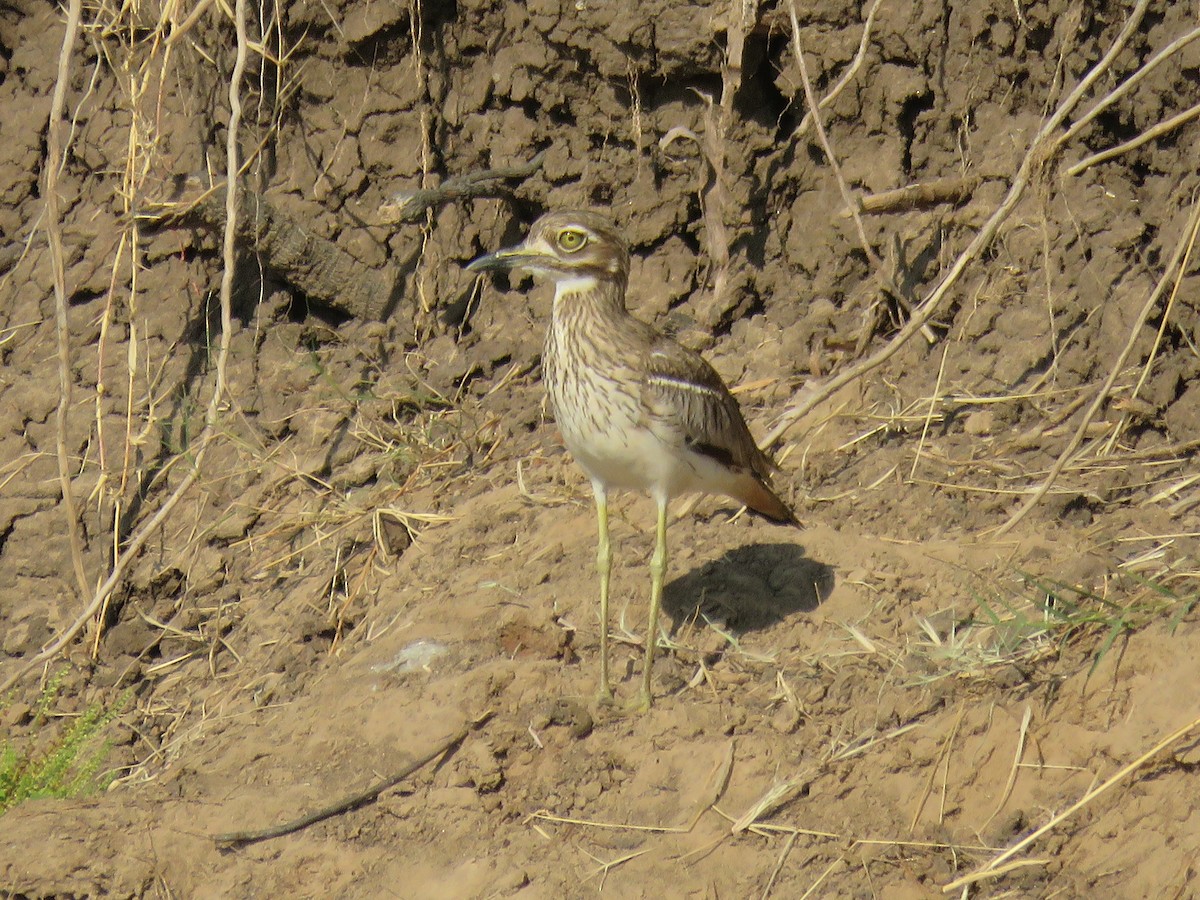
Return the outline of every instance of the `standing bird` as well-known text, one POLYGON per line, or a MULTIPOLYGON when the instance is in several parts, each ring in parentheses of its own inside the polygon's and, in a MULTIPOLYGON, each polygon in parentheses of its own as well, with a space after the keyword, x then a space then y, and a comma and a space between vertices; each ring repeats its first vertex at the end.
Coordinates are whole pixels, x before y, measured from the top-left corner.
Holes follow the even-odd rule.
POLYGON ((480 257, 466 267, 473 272, 518 268, 547 276, 555 283, 552 319, 545 342, 542 366, 550 403, 565 444, 591 480, 598 513, 599 532, 597 566, 600 579, 600 701, 613 702, 608 666, 608 609, 612 554, 609 539, 607 496, 612 488, 648 491, 657 505, 656 547, 650 562, 652 584, 641 689, 636 709, 646 711, 651 705, 651 675, 667 559, 666 530, 669 499, 685 492, 723 493, 775 522, 798 525, 795 515, 768 485, 773 463, 751 436, 738 405, 718 375, 703 358, 630 315, 624 304, 629 274, 629 250, 626 242, 607 218, 588 211, 556 211, 538 218, 521 244, 480 257))

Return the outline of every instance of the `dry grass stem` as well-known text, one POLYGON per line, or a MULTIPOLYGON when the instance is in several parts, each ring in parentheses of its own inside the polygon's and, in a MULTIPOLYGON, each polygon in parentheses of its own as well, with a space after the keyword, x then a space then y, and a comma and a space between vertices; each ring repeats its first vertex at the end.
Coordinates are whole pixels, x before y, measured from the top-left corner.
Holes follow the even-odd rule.
POLYGON ((1069 167, 1066 171, 1068 175, 1074 176, 1097 164, 1113 159, 1144 145, 1180 127, 1200 115, 1200 102, 1186 110, 1148 129, 1137 136, 1125 142, 1094 154, 1069 167))
MULTIPOLYGON (((826 108, 837 99, 857 74, 865 60, 867 50, 870 45, 871 32, 877 12, 883 0, 873 0, 864 20, 863 30, 855 56, 828 94, 823 97, 816 107, 818 111, 826 108)), ((810 110, 804 116, 795 131, 795 135, 803 134, 812 123, 816 114, 810 110)))
POLYGON ((768 900, 775 882, 798 836, 798 832, 793 832, 789 834, 779 855, 775 866, 761 895, 762 900, 768 900))
POLYGON ((995 808, 978 830, 983 832, 1004 807, 1012 793, 1025 749, 1028 732, 1032 717, 1032 707, 1026 704, 1020 725, 1013 762, 1003 790, 995 808))
POLYGON ((88 596, 90 586, 83 559, 83 549, 78 509, 71 488, 72 466, 68 447, 67 418, 72 404, 73 384, 64 256, 59 198, 58 177, 66 164, 67 144, 63 141, 62 129, 67 91, 70 85, 72 52, 79 32, 82 6, 81 0, 70 0, 48 121, 45 178, 45 227, 50 251, 53 279, 60 391, 55 421, 56 452, 60 490, 66 522, 71 556, 79 596, 88 596))
POLYGON ((687 831, 691 831, 696 825, 703 814, 713 807, 718 803, 728 784, 733 765, 735 752, 735 741, 731 739, 727 745, 725 754, 715 767, 708 781, 708 788, 697 800, 694 805, 692 814, 685 826, 687 831))
POLYGON ((849 745, 831 756, 829 762, 843 761, 859 755, 881 744, 921 727, 924 723, 918 722, 911 722, 879 735, 874 735, 869 738, 849 745))
MULTIPOLYGON (((820 117, 821 103, 817 100, 806 65, 794 0, 788 0, 788 9, 792 30, 794 55, 797 61, 808 110, 801 127, 810 120, 839 187, 847 211, 853 220, 861 246, 877 276, 891 294, 899 298, 901 294, 891 278, 884 273, 884 264, 867 238, 860 211, 861 204, 849 189, 820 117)), ((869 14, 860 49, 860 55, 865 47, 870 24, 874 11, 874 7, 869 14)), ((937 339, 928 326, 922 326, 922 333, 931 344, 937 339)))
MULTIPOLYGON (((1159 51, 1123 82, 1103 97, 1077 121, 1072 124, 1056 142, 1057 147, 1064 145, 1075 137, 1102 112, 1130 91, 1160 64, 1193 41, 1200 37, 1200 26, 1176 39, 1159 51)), ((1146 4, 1142 2, 1135 10, 1130 19, 1135 28, 1144 13, 1146 4)))
MULTIPOLYGON (((938 770, 944 767, 944 775, 948 774, 951 749, 966 710, 965 705, 960 704, 959 711, 949 733, 943 743, 934 764, 931 768, 924 788, 918 801, 909 825, 909 834, 915 833, 922 813, 928 800, 932 793, 938 770)), ((943 817, 939 815, 939 825, 943 817)))
POLYGON ((950 347, 948 343, 944 348, 940 363, 933 393, 928 400, 928 410, 922 425, 921 433, 910 470, 909 479, 914 478, 917 468, 920 463, 922 450, 925 444, 934 415, 940 399, 942 381, 944 376, 946 361, 950 347))
POLYGON ((648 849, 633 851, 610 861, 604 861, 588 851, 580 849, 599 865, 597 869, 583 879, 584 883, 597 875, 601 875, 598 890, 603 891, 604 885, 608 872, 619 865, 637 858, 652 851, 648 849))
POLYGON ((842 865, 845 861, 843 857, 838 857, 831 862, 822 872, 811 886, 800 896, 799 900, 807 900, 811 897, 838 866, 842 865))
POLYGON ((795 0, 788 0, 788 11, 792 29, 793 52, 796 59, 808 108, 816 135, 836 180, 847 210, 851 213, 861 245, 873 267, 877 270, 882 269, 882 261, 867 239, 861 217, 858 213, 859 206, 845 181, 839 162, 833 151, 819 114, 819 105, 809 76, 802 45, 799 25, 795 7, 795 0))
POLYGON ((750 828, 758 819, 771 814, 797 796, 805 789, 822 769, 824 764, 819 763, 810 766, 806 772, 796 777, 774 785, 766 792, 741 816, 733 823, 730 829, 731 834, 738 834, 750 828))
POLYGON ((532 813, 523 821, 527 824, 534 821, 544 821, 602 829, 638 831, 642 832, 676 834, 689 832, 690 828, 679 826, 640 825, 601 821, 559 816, 543 809, 532 813))
MULTIPOLYGON (((163 523, 199 477, 205 455, 215 435, 218 418, 226 400, 226 372, 232 333, 232 297, 236 244, 237 178, 229 178, 226 187, 227 219, 225 225, 223 267, 220 296, 221 329, 215 363, 215 384, 206 410, 203 427, 195 442, 196 450, 191 460, 191 467, 158 509, 135 530, 114 562, 110 571, 79 616, 38 653, 33 656, 0 685, 1 695, 31 671, 56 655, 71 642, 102 608, 145 544, 163 523)), ((237 40, 235 63, 229 86, 230 112, 226 149, 227 172, 238 171, 241 106, 240 88, 247 60, 246 0, 236 0, 237 40)))

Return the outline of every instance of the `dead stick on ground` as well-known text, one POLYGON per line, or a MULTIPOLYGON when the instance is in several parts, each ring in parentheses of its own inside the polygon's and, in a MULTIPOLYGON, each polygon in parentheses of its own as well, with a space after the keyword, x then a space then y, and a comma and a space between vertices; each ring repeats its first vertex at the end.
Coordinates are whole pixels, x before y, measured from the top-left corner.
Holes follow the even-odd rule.
POLYGON ((1149 0, 1139 0, 1122 30, 1103 58, 1086 74, 1045 123, 1031 142, 1006 196, 968 246, 957 258, 941 282, 913 312, 909 320, 890 342, 873 355, 831 379, 815 390, 803 390, 808 395, 786 412, 764 441, 767 446, 775 444, 809 411, 842 388, 877 368, 898 352, 936 313, 969 264, 989 246, 1002 224, 1024 194, 1032 175, 1059 148, 1050 142, 1050 137, 1117 57, 1144 16, 1149 0))
MULTIPOLYGON (((958 203, 968 198, 982 180, 977 176, 951 176, 923 183, 915 183, 899 188, 858 197, 858 205, 863 213, 872 214, 915 209, 945 203, 958 203)), ((848 208, 841 213, 841 217, 850 217, 854 211, 848 208)))
POLYGON ((380 223, 418 222, 428 209, 436 207, 449 201, 494 195, 496 188, 495 182, 527 178, 540 168, 547 152, 542 150, 526 163, 474 172, 448 178, 439 187, 400 192, 380 207, 380 223))
POLYGON ((486 722, 491 716, 490 712, 463 725, 459 730, 413 761, 362 791, 350 795, 333 804, 280 825, 257 830, 227 832, 211 836, 212 840, 219 845, 240 846, 293 833, 323 820, 361 807, 376 800, 382 793, 405 779, 435 759, 448 755, 462 743, 471 731, 486 722))

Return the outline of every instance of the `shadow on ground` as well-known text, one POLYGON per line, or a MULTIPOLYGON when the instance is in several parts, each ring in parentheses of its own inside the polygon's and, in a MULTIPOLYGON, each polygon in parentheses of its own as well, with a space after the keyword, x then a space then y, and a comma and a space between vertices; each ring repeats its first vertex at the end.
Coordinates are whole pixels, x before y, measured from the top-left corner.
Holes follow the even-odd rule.
POLYGON ((791 543, 747 544, 736 548, 668 583, 664 589, 663 607, 677 625, 695 618, 704 617, 740 632, 765 628, 795 613, 812 611, 831 594, 836 578, 831 566, 806 558, 803 547, 791 543))

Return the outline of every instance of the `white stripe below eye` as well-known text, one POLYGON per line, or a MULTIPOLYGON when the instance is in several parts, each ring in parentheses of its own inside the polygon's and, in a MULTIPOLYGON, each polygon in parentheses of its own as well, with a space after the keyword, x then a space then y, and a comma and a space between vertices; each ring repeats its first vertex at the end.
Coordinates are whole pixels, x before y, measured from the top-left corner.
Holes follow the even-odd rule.
POLYGON ((572 293, 589 292, 595 290, 599 284, 594 276, 573 276, 558 279, 556 283, 556 298, 572 293))
POLYGON ((661 374, 651 374, 647 379, 650 383, 673 388, 680 389, 708 397, 721 397, 721 392, 711 387, 685 379, 661 374))

